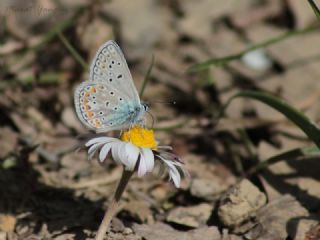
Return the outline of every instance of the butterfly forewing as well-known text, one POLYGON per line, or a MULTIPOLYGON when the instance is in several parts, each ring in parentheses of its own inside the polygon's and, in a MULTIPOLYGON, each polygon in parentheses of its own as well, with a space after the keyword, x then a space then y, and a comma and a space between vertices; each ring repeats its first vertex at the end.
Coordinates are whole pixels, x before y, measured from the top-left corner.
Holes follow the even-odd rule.
POLYGON ((128 68, 126 61, 120 48, 114 41, 110 40, 100 47, 100 49, 98 50, 90 68, 90 81, 101 81, 106 83, 107 85, 119 90, 130 99, 130 100, 136 104, 140 104, 140 100, 136 89, 133 82, 132 77, 128 68))

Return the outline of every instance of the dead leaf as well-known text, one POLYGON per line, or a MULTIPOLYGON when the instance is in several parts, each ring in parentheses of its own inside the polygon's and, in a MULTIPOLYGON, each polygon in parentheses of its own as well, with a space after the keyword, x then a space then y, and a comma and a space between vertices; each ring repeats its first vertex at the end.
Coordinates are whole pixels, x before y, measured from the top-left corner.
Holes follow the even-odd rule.
POLYGON ((221 221, 227 226, 234 226, 239 224, 251 216, 255 214, 257 210, 263 206, 266 202, 266 197, 264 193, 263 193, 247 179, 244 179, 237 185, 229 191, 219 207, 218 211, 218 215, 221 221))
POLYGON ((315 21, 316 21, 316 18, 312 9, 307 1, 293 0, 287 0, 289 7, 293 13, 293 15, 295 19, 295 26, 297 29, 306 27, 315 21))
POLYGON ((0 128, 1 135, 0 136, 0 143, 1 149, 0 154, 0 158, 4 158, 9 155, 9 154, 14 152, 17 147, 18 139, 18 134, 8 127, 2 127, 4 128, 0 128))
POLYGON ((208 200, 212 200, 217 199, 218 196, 223 192, 227 190, 230 185, 230 183, 228 183, 217 177, 212 176, 214 177, 210 178, 196 178, 192 180, 190 190, 191 194, 196 197, 201 198, 208 200))
POLYGON ((120 23, 120 28, 124 51, 127 58, 132 59, 138 59, 142 57, 151 50, 155 43, 157 43, 161 40, 170 40, 175 34, 169 26, 170 17, 170 12, 157 3, 155 0, 139 0, 133 1, 119 0, 117 1, 113 1, 109 4, 105 4, 103 9, 106 14, 115 17, 120 23), (132 13, 136 13, 133 17, 132 13))
POLYGON ((214 227, 204 227, 189 231, 185 232, 175 230, 168 225, 158 222, 152 225, 142 225, 134 224, 133 227, 134 231, 145 239, 148 240, 165 240, 163 239, 172 240, 199 240, 197 239, 206 240, 221 240, 221 237, 218 228, 214 227))
POLYGON ((0 230, 6 232, 10 232, 14 231, 16 224, 17 220, 16 219, 13 215, 9 215, 1 214, 0 217, 0 230))
POLYGON ((285 195, 269 203, 257 212, 257 220, 259 224, 248 233, 246 237, 250 239, 256 239, 258 238, 263 240, 271 239, 278 240, 276 239, 282 240, 286 239, 288 235, 288 224, 290 220, 298 218, 305 217, 309 215, 308 211, 303 207, 301 205, 295 198, 290 195, 285 195))
POLYGON ((185 207, 178 207, 172 210, 168 215, 166 219, 168 222, 172 222, 178 224, 190 227, 195 227, 193 228, 199 227, 205 225, 212 213, 213 208, 213 204, 209 204, 203 203, 195 206, 185 207))
POLYGON ((308 240, 319 239, 320 237, 320 227, 319 223, 320 221, 320 217, 318 216, 310 216, 308 217, 294 218, 289 221, 288 226, 288 233, 291 238, 295 240, 301 240, 299 239, 308 240))
POLYGON ((146 201, 133 201, 133 200, 131 201, 125 205, 124 210, 125 210, 132 214, 132 216, 137 217, 140 221, 144 222, 148 221, 149 222, 153 222, 153 217, 152 212, 149 205, 146 201))

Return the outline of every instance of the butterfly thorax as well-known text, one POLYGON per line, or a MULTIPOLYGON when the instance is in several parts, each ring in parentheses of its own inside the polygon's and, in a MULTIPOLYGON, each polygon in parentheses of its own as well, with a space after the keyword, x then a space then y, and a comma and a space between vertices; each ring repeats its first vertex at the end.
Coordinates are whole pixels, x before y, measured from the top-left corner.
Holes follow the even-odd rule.
POLYGON ((130 112, 131 117, 130 118, 132 119, 132 123, 133 125, 137 124, 142 125, 140 124, 144 124, 145 120, 144 119, 145 113, 148 109, 148 106, 140 103, 140 106, 135 106, 130 112))

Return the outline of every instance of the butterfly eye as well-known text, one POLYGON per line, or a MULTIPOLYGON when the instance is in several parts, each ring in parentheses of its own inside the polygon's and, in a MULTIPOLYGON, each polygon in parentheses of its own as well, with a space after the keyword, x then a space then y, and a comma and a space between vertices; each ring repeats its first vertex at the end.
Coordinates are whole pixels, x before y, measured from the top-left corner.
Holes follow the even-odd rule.
POLYGON ((114 110, 117 110, 119 108, 115 107, 114 106, 114 110))
POLYGON ((116 62, 113 61, 110 63, 114 64, 116 62))
POLYGON ((112 78, 111 79, 110 77, 109 82, 112 82, 112 78))
POLYGON ((109 65, 110 70, 112 67, 112 65, 109 65))
POLYGON ((111 122, 108 124, 111 126, 114 124, 111 122))
POLYGON ((120 96, 119 100, 122 101, 123 100, 120 96))
POLYGON ((117 63, 120 67, 121 63, 120 62, 117 63))
POLYGON ((114 95, 114 92, 110 92, 110 95, 114 95))
POLYGON ((96 101, 93 101, 93 104, 96 104, 96 101))
POLYGON ((101 115, 103 115, 103 112, 101 111, 98 113, 101 115))

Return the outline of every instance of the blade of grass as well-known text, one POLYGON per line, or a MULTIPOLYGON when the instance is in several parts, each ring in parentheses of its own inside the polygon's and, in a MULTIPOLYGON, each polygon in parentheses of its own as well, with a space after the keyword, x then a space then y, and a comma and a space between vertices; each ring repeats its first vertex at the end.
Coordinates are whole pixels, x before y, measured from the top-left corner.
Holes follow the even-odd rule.
POLYGON ((152 69, 154 65, 154 62, 155 58, 153 54, 152 57, 151 62, 149 66, 146 74, 141 88, 140 91, 139 96, 140 94, 140 98, 142 98, 143 94, 148 82, 149 82, 150 78, 150 76, 152 69))
POLYGON ((314 147, 300 148, 296 148, 277 155, 271 157, 259 163, 255 166, 249 169, 246 174, 246 177, 249 177, 255 174, 271 165, 282 161, 286 161, 291 159, 295 159, 303 157, 307 158, 308 157, 316 157, 320 156, 320 150, 318 147, 312 146, 314 147))
POLYGON ((57 34, 61 41, 67 49, 75 59, 84 69, 85 70, 89 69, 88 68, 88 66, 86 62, 77 51, 70 43, 60 30, 57 34))
POLYGON ((269 39, 265 41, 252 46, 238 53, 224 57, 218 58, 213 58, 206 61, 202 63, 192 65, 187 71, 189 73, 201 71, 206 69, 213 65, 218 66, 222 66, 232 61, 240 59, 243 56, 249 52, 262 48, 264 48, 282 41, 294 36, 301 35, 315 30, 318 29, 319 25, 315 26, 313 26, 302 29, 292 31, 283 34, 274 38, 269 39))
POLYGON ((318 19, 319 21, 320 19, 320 10, 316 3, 315 4, 314 0, 308 0, 309 3, 313 10, 315 14, 318 19))
POLYGON ((291 106, 281 99, 266 93, 257 91, 243 91, 231 97, 224 106, 219 116, 222 116, 225 110, 232 101, 236 98, 245 97, 257 100, 269 106, 278 111, 284 115, 301 129, 308 137, 312 141, 320 148, 320 130, 313 124, 311 122, 304 114, 291 106))

